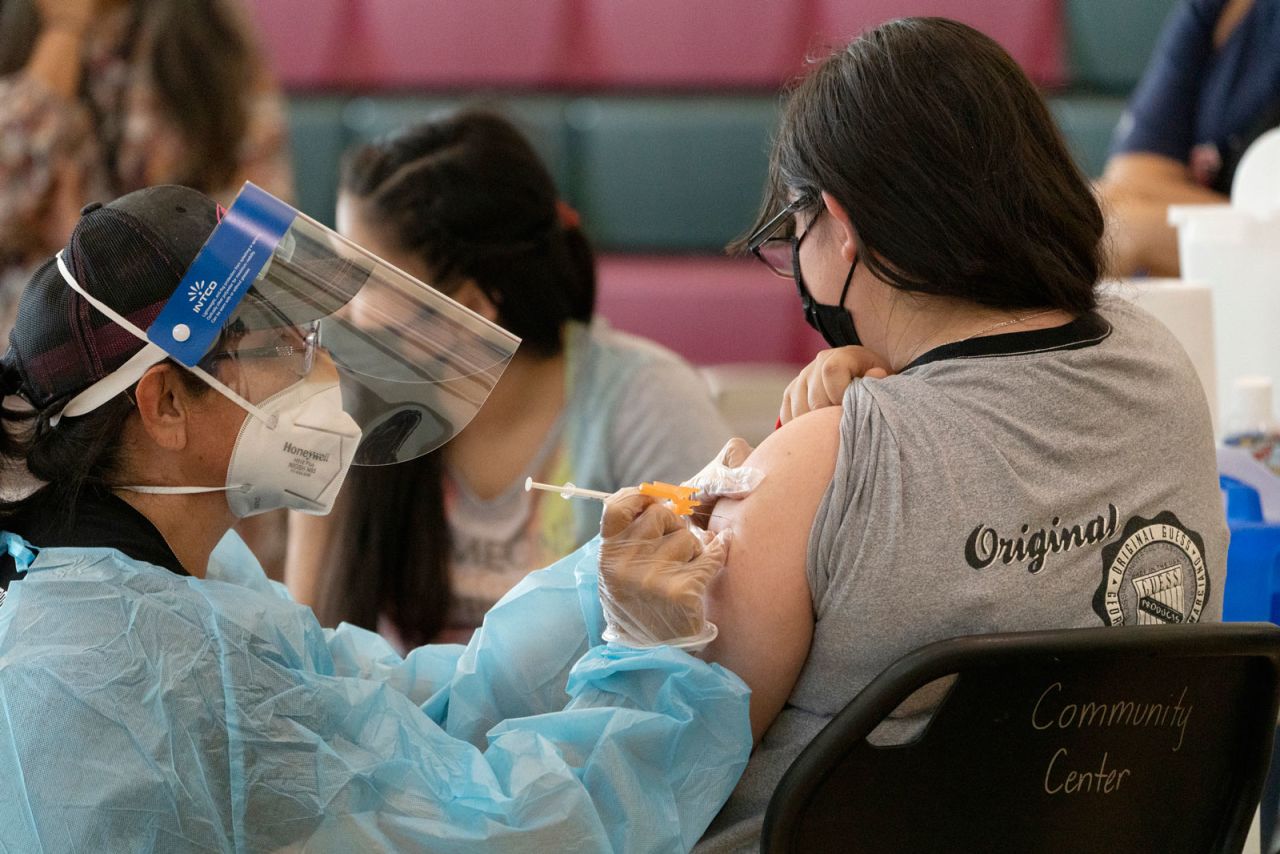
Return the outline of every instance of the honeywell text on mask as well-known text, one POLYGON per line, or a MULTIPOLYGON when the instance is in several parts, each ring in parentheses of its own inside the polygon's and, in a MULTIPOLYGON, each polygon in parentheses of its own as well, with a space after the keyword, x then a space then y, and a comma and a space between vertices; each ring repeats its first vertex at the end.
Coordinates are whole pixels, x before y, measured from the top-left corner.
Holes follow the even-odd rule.
POLYGON ((317 462, 328 462, 330 458, 331 454, 311 450, 298 447, 290 442, 285 442, 283 448, 285 452, 304 459, 317 462))

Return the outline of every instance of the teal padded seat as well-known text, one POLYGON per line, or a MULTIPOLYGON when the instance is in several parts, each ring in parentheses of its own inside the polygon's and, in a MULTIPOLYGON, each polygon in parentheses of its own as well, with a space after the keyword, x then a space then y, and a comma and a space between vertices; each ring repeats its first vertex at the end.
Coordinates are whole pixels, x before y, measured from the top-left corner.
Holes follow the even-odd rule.
POLYGON ((1067 0, 1065 4, 1069 53, 1070 77, 1074 88, 1128 95, 1143 74, 1164 21, 1178 0, 1067 0))
POLYGON ((773 96, 748 97, 716 96, 712 97, 652 97, 580 99, 568 106, 572 200, 579 206, 585 228, 601 249, 628 251, 662 250, 717 252, 750 226, 758 208, 767 172, 769 142, 778 118, 778 100, 773 96))
POLYGON ((372 140, 404 126, 424 120, 440 112, 450 110, 458 103, 457 99, 443 97, 398 95, 386 96, 372 94, 365 96, 357 96, 348 101, 342 113, 343 136, 349 145, 372 140))
POLYGON ((488 108, 507 116, 526 134, 564 193, 568 174, 568 142, 564 117, 566 98, 535 96, 513 99, 491 99, 438 96, 369 96, 309 95, 295 94, 288 99, 290 135, 299 208, 323 223, 332 225, 343 153, 351 147, 444 112, 466 105, 488 108))
POLYGON ((1105 165, 1114 129, 1126 105, 1126 98, 1110 96, 1064 95, 1049 98, 1049 106, 1079 166, 1088 177, 1095 178, 1100 176, 1105 165))
POLYGON ((296 207, 325 224, 332 226, 336 196, 338 167, 345 142, 342 125, 342 114, 346 97, 324 95, 293 95, 287 102, 290 145, 293 161, 296 207))

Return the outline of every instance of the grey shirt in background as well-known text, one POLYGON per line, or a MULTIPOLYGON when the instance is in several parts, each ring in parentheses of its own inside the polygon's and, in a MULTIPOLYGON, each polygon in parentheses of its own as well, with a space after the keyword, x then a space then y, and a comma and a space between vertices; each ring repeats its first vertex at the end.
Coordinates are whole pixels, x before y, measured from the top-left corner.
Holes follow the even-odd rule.
POLYGON ((570 481, 581 487, 607 492, 656 480, 678 483, 696 474, 729 439, 729 430, 709 396, 708 388, 695 369, 677 355, 655 343, 611 329, 602 320, 590 324, 568 323, 565 334, 567 400, 563 412, 526 468, 504 492, 488 500, 478 497, 446 466, 447 508, 453 548, 450 570, 454 595, 449 618, 450 639, 466 639, 496 601, 531 571, 566 555, 598 533, 602 507, 595 501, 566 501, 554 494, 524 491, 525 478, 557 483, 570 481))
POLYGON ((818 731, 885 667, 923 644, 960 635, 1039 629, 1220 620, 1228 535, 1218 483, 1213 435, 1202 385, 1181 346, 1158 321, 1130 304, 1107 300, 1096 313, 1056 329, 972 339, 932 351, 896 377, 855 382, 846 394, 836 472, 813 520, 806 568, 816 622, 809 656, 787 704, 759 744, 738 787, 700 844, 698 851, 756 850, 764 809, 783 772, 818 731))

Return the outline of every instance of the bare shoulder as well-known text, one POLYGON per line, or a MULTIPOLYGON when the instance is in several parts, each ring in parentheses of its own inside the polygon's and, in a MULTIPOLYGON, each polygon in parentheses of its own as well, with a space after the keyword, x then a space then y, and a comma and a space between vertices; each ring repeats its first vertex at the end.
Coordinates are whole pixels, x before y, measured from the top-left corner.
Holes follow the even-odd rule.
MULTIPOLYGON (((763 534, 753 522, 757 520, 770 528, 769 521, 780 523, 806 521, 811 525, 814 512, 833 475, 840 439, 840 422, 843 410, 837 407, 829 407, 805 414, 772 434, 754 450, 746 464, 762 471, 765 477, 753 494, 743 500, 723 500, 717 505, 716 516, 712 521, 712 530, 733 526, 735 538, 763 534)), ((807 540, 808 528, 806 524, 803 534, 807 540)))
POLYGON ((831 480, 839 448, 841 409, 832 407, 806 414, 773 433, 747 461, 766 475, 757 490, 743 500, 718 502, 711 526, 714 531, 728 526, 733 532, 725 569, 710 588, 709 616, 720 628, 720 636, 707 650, 706 657, 728 667, 744 679, 753 691, 751 714, 753 730, 757 740, 782 707, 794 684, 808 652, 814 620, 806 573, 806 558, 809 535, 817 508, 831 480))

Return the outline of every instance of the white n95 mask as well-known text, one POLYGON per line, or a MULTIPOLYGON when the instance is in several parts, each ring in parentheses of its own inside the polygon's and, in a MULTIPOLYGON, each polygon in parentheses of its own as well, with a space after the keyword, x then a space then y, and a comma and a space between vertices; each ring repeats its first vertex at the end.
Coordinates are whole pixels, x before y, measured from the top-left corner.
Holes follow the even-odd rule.
POLYGON ((274 426, 252 414, 247 415, 235 444, 227 472, 227 501, 233 513, 241 518, 283 508, 321 516, 331 510, 353 460, 362 435, 356 423, 343 409, 339 383, 302 381, 292 385, 259 404, 259 408, 274 417, 274 426))
POLYGON ((226 487, 130 485, 121 489, 146 494, 192 494, 225 491, 232 514, 242 518, 284 508, 312 515, 325 515, 331 511, 363 436, 355 421, 343 409, 339 383, 301 380, 263 401, 243 422, 228 465, 226 487))

